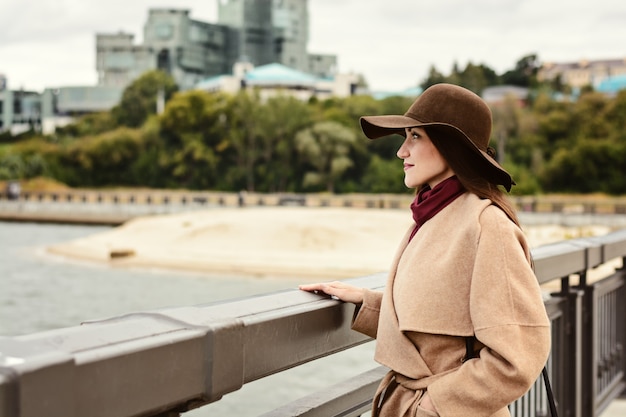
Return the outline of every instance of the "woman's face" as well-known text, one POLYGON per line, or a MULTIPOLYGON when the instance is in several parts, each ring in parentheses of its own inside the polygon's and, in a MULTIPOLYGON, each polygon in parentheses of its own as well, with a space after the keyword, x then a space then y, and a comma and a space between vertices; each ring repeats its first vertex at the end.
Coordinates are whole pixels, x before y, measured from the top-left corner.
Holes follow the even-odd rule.
POLYGON ((428 185, 433 189, 438 183, 455 174, 433 144, 426 132, 423 128, 414 127, 405 129, 407 137, 397 152, 397 156, 404 161, 405 185, 410 188, 416 188, 421 185, 428 185))

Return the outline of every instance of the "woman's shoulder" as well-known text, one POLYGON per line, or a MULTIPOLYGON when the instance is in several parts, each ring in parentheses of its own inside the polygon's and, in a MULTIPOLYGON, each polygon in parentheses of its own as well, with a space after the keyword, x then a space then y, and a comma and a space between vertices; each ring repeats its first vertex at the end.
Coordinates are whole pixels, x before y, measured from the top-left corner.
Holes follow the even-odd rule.
POLYGON ((478 215, 489 206, 493 204, 490 199, 480 199, 477 195, 470 192, 466 192, 457 198, 453 203, 456 203, 457 209, 466 213, 474 213, 478 215))
POLYGON ((468 192, 459 197, 456 201, 451 204, 451 216, 458 219, 455 223, 457 228, 470 229, 479 234, 486 231, 496 231, 513 233, 517 234, 520 229, 514 222, 510 220, 506 213, 489 199, 483 199, 472 193, 468 192))
POLYGON ((479 197, 475 194, 468 192, 461 196, 455 201, 454 214, 458 220, 459 227, 462 223, 468 226, 474 225, 478 230, 483 229, 490 229, 511 230, 509 231, 519 230, 519 226, 511 220, 503 210, 495 204, 492 200, 479 197))
POLYGON ((489 199, 480 198, 475 194, 468 192, 457 198, 456 211, 460 218, 472 224, 479 224, 485 221, 500 221, 508 218, 504 212, 489 199))
POLYGON ((520 227, 510 219, 502 209, 488 200, 485 200, 490 202, 490 204, 484 207, 478 218, 478 224, 481 236, 490 235, 496 237, 501 241, 505 241, 510 238, 526 246, 524 234, 520 227))

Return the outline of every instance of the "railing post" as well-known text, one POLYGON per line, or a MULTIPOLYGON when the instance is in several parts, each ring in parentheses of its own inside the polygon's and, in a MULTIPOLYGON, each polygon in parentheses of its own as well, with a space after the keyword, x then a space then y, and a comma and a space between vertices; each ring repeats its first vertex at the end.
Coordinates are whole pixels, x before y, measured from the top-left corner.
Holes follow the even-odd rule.
MULTIPOLYGON (((621 356, 622 365, 622 370, 625 380, 626 378, 626 343, 620 346, 621 349, 619 353, 621 356)), ((623 338, 620 340, 626 340, 626 321, 623 317, 621 318, 616 318, 616 320, 621 320, 621 326, 619 327, 621 332, 622 333, 617 336, 623 338)), ((622 272, 622 276, 626 276, 626 256, 622 256, 622 267, 618 270, 622 272)), ((624 295, 622 299, 617 302, 619 302, 626 306, 626 291, 624 291, 624 295)), ((626 398, 626 389, 622 391, 620 397, 626 398)))
POLYGON ((580 273, 580 282, 577 288, 582 294, 582 325, 581 329, 582 343, 582 349, 579 362, 582 369, 582 385, 580 395, 582 402, 582 416, 595 417, 596 413, 595 401, 596 391, 596 375, 597 365, 595 359, 595 348, 597 341, 594 327, 593 312, 594 305, 593 294, 593 289, 586 284, 586 273, 580 273))
POLYGON ((565 298, 563 315, 564 316, 562 345, 556 347, 556 355, 562 355, 561 359, 552 365, 557 367, 557 373, 552 372, 553 383, 553 389, 555 393, 559 415, 566 417, 582 417, 587 415, 582 413, 583 372, 580 359, 582 354, 583 302, 583 292, 569 287, 569 278, 562 278, 562 291, 552 295, 565 298))
POLYGON ((626 344, 626 322, 624 318, 626 314, 626 258, 622 256, 622 266, 618 268, 612 278, 603 280, 606 284, 594 289, 594 321, 599 342, 596 346, 596 361, 597 377, 596 408, 603 410, 615 397, 626 395, 626 361, 624 349, 626 344))

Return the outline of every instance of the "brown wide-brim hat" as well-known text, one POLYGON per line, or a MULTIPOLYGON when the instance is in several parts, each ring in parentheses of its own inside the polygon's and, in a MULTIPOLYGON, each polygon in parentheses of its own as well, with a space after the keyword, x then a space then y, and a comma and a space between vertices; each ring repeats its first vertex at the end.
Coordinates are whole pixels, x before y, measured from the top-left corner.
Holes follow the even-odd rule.
POLYGON ((491 110, 485 102, 476 94, 460 86, 442 83, 433 85, 425 90, 413 103, 404 115, 364 116, 360 118, 360 125, 365 135, 372 140, 393 134, 405 135, 405 128, 422 127, 426 129, 432 142, 456 174, 471 178, 479 176, 491 183, 504 186, 508 192, 515 183, 510 174, 494 160, 495 150, 489 146, 492 124, 491 110))

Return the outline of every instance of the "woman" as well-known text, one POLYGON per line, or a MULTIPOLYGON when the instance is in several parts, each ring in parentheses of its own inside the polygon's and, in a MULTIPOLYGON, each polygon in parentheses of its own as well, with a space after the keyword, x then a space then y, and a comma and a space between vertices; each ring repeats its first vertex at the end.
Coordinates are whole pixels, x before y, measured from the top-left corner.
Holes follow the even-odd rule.
POLYGON ((404 161, 405 185, 419 190, 411 208, 415 223, 403 238, 392 265, 384 294, 338 282, 301 285, 301 290, 321 292, 358 305, 352 328, 376 339, 375 360, 391 369, 379 386, 373 404, 373 416, 509 416, 507 405, 523 395, 537 378, 548 357, 550 348, 550 329, 537 280, 532 270, 530 252, 513 209, 499 186, 509 191, 514 182, 509 174, 493 159, 494 151, 488 147, 492 124, 490 109, 482 99, 467 89, 448 84, 437 84, 424 91, 403 115, 363 116, 359 123, 370 140, 397 133, 406 137, 396 155, 404 161))

